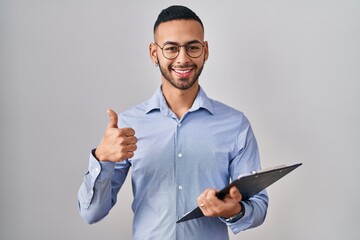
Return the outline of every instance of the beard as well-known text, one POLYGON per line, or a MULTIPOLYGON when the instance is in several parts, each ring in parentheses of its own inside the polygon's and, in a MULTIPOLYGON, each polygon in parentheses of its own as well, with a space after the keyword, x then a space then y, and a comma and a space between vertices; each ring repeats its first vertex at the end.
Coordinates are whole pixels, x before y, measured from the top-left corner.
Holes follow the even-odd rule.
POLYGON ((171 65, 167 68, 163 67, 159 62, 159 65, 160 71, 162 75, 171 85, 180 90, 186 90, 192 87, 198 80, 199 76, 200 76, 204 66, 204 62, 200 68, 197 68, 197 66, 193 64, 191 65, 178 65, 175 67, 180 68, 187 68, 192 67, 195 71, 195 73, 193 77, 185 78, 180 78, 177 80, 173 78, 171 74, 173 65, 171 65))

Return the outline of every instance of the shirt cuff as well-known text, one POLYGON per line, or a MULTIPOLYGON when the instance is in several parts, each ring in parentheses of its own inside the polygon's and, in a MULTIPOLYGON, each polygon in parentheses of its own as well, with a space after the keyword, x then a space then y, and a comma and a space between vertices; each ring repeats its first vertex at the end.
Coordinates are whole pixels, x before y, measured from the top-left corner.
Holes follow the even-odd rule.
POLYGON ((245 212, 245 208, 243 204, 241 203, 243 202, 238 203, 241 205, 241 212, 238 214, 229 218, 225 218, 221 217, 222 220, 226 222, 224 223, 234 223, 238 221, 244 216, 245 212))
POLYGON ((241 218, 234 222, 226 222, 224 219, 220 218, 220 220, 226 224, 231 230, 234 234, 235 234, 246 229, 251 225, 251 221, 248 220, 252 217, 251 216, 252 208, 250 204, 245 201, 242 201, 241 203, 245 213, 244 214, 241 218))
POLYGON ((112 177, 114 173, 115 164, 114 162, 104 161, 98 161, 95 156, 95 150, 94 148, 91 152, 89 162, 89 168, 88 170, 92 177, 97 180, 99 181, 103 181, 108 179, 112 177))

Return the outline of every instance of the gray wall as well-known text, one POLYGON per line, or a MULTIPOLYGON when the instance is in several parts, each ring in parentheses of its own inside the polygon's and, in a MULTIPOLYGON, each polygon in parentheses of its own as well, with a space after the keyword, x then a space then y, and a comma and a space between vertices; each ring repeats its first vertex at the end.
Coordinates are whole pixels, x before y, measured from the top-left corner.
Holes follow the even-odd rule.
MULTIPOLYGON (((87 166, 89 151, 99 143, 107 123, 106 109, 110 107, 120 111, 149 98, 160 83, 159 71, 151 63, 148 56, 148 45, 152 38, 152 26, 159 11, 176 1, 145 1, 141 3, 109 0, 100 1, 78 0, 0 0, 0 134, 1 139, 0 186, 0 240, 38 239, 130 239, 132 215, 130 208, 132 196, 129 180, 120 192, 118 204, 106 219, 95 225, 86 225, 80 218, 77 211, 76 194, 87 166)), ((330 239, 360 239, 359 219, 360 211, 360 162, 359 153, 360 131, 360 69, 360 2, 347 0, 327 1, 252 0, 236 1, 203 1, 177 1, 190 7, 203 19, 210 48, 210 56, 200 81, 209 96, 245 112, 252 124, 260 146, 263 167, 301 162, 305 165, 268 189, 271 199, 266 221, 261 227, 232 236, 232 239, 330 239)))

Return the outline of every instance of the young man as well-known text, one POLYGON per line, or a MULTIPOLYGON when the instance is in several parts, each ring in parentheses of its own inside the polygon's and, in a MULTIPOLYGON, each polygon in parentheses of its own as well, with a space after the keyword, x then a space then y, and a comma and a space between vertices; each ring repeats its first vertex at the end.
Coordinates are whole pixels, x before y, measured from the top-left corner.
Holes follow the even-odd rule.
POLYGON ((257 144, 249 122, 242 113, 207 97, 204 91, 199 85, 199 77, 209 54, 208 44, 204 39, 203 24, 196 14, 186 7, 178 6, 171 6, 160 13, 154 27, 154 42, 149 45, 150 58, 161 69, 162 83, 151 99, 118 115, 112 110, 108 110, 109 123, 101 143, 90 155, 89 171, 86 175, 79 191, 78 199, 81 216, 89 223, 97 222, 106 216, 117 200, 117 195, 131 166, 134 199, 132 207, 134 212, 133 229, 133 239, 143 240, 150 239, 184 239, 188 240, 211 239, 228 239, 228 227, 235 233, 260 225, 264 221, 268 203, 267 193, 264 191, 246 201, 242 201, 242 196, 234 186, 224 200, 219 200, 215 195, 217 190, 222 188, 242 174, 260 169, 260 164, 257 144), (190 210, 194 209, 198 204, 206 217, 196 219, 176 224, 177 220, 190 210))

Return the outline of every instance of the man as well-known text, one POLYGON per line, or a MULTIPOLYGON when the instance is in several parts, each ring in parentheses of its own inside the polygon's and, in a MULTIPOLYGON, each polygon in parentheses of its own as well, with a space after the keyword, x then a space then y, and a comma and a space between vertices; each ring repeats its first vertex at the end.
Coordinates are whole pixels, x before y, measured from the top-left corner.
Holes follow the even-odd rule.
POLYGON ((198 240, 203 239, 228 239, 228 227, 235 233, 260 225, 264 221, 268 203, 268 198, 265 191, 243 202, 242 197, 235 186, 222 201, 215 197, 216 191, 227 185, 231 179, 236 179, 239 175, 260 169, 260 164, 257 145, 249 122, 242 113, 223 104, 208 98, 199 84, 198 80, 209 54, 208 44, 204 39, 204 29, 201 21, 196 14, 186 7, 178 6, 171 6, 160 13, 154 27, 154 42, 149 45, 150 57, 154 64, 160 68, 162 80, 161 86, 149 100, 118 115, 112 110, 108 110, 109 123, 101 143, 90 155, 89 170, 79 191, 78 199, 81 216, 89 223, 97 222, 106 216, 117 200, 117 194, 123 183, 131 166, 132 169, 132 182, 134 198, 132 208, 134 213, 133 228, 133 238, 138 240, 155 239, 163 240, 176 239, 198 240), (176 224, 177 220, 198 205, 206 217, 196 219, 176 224))

